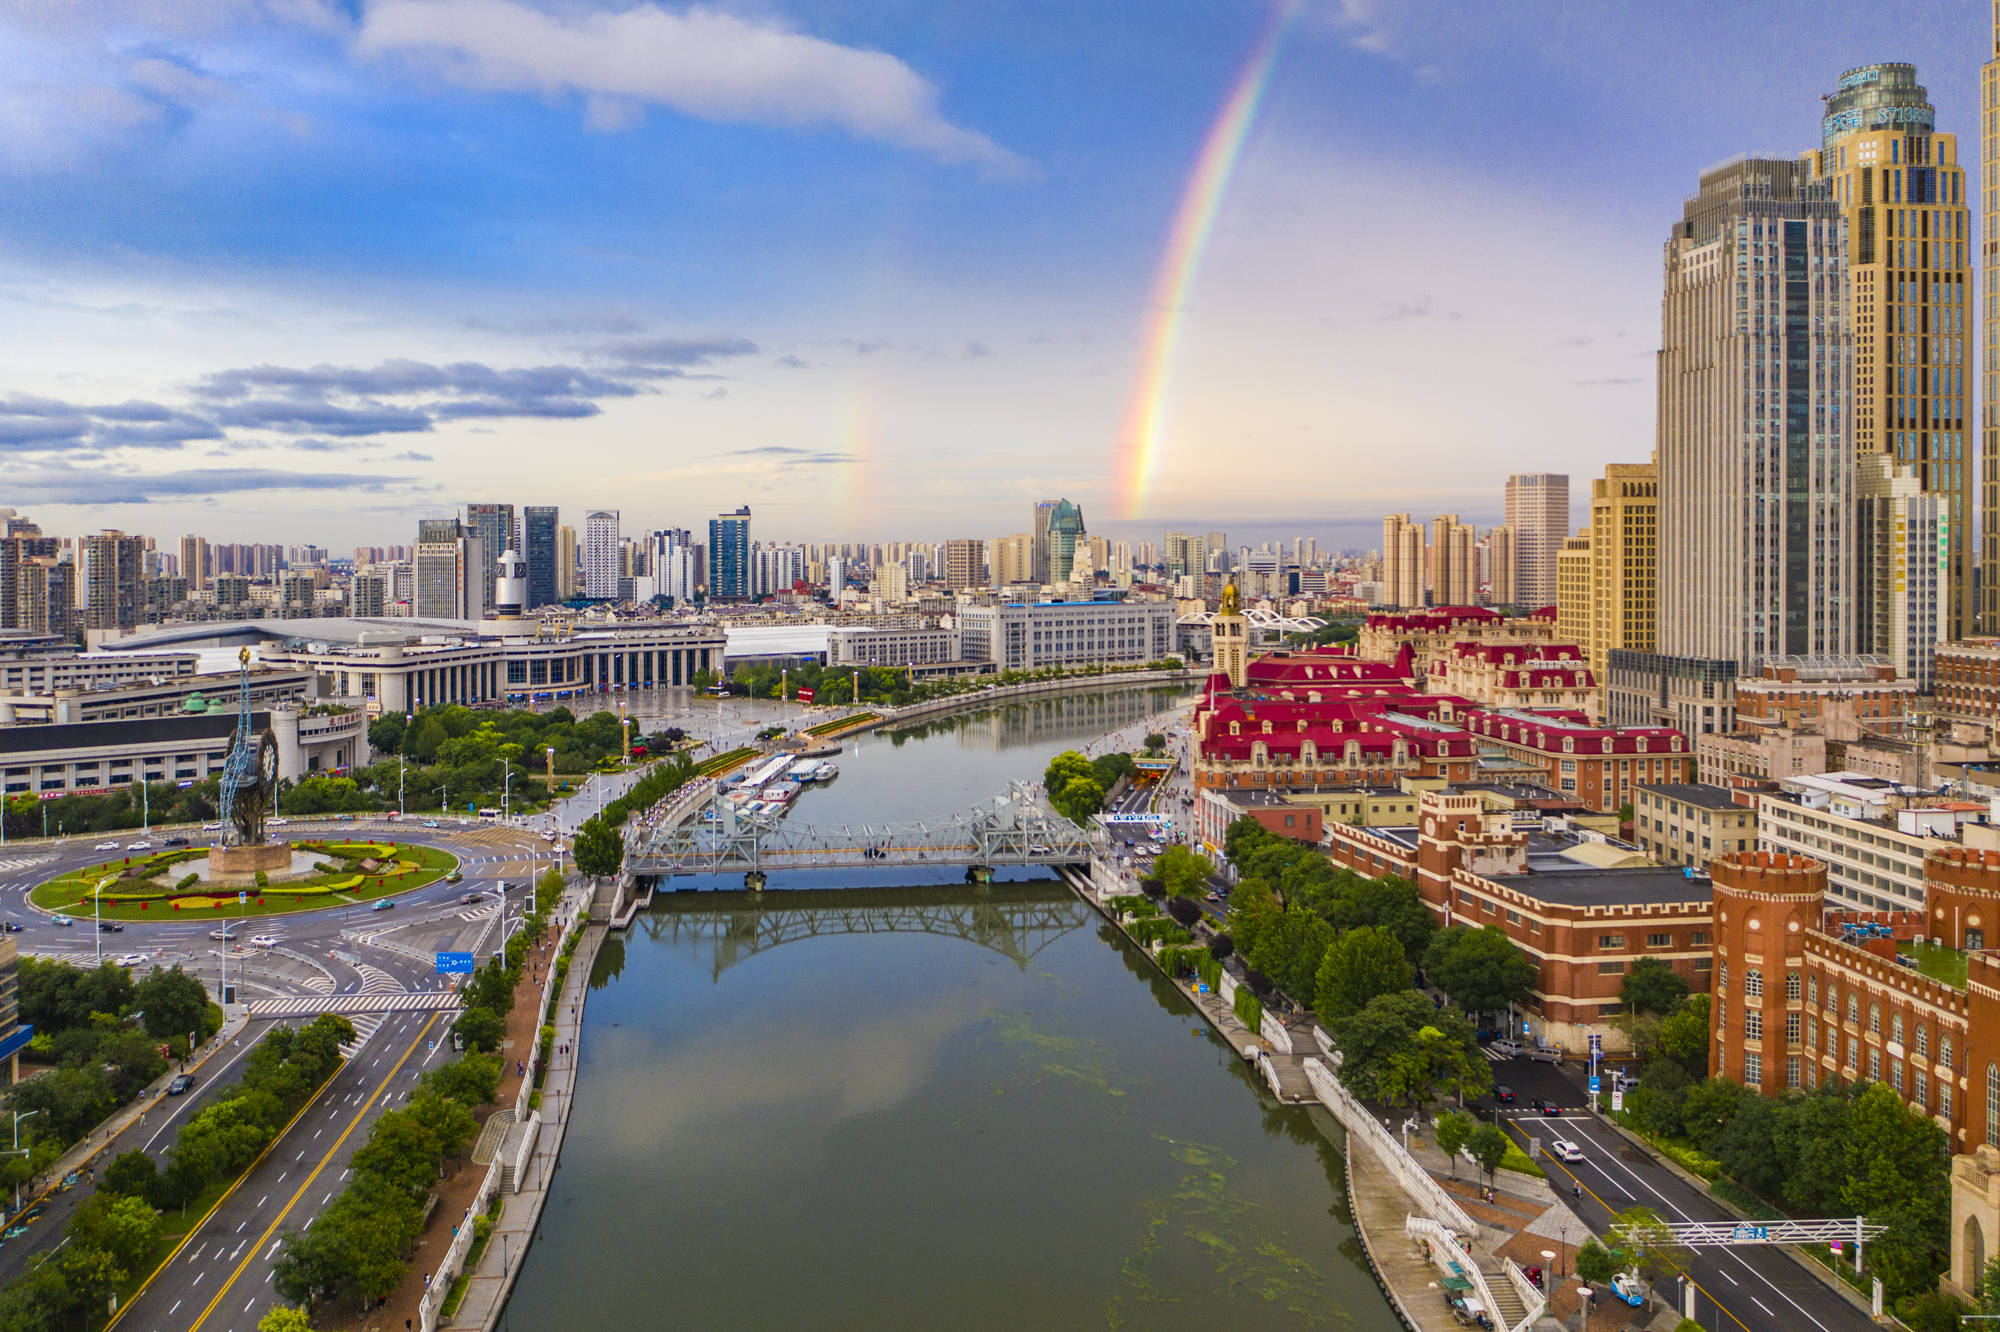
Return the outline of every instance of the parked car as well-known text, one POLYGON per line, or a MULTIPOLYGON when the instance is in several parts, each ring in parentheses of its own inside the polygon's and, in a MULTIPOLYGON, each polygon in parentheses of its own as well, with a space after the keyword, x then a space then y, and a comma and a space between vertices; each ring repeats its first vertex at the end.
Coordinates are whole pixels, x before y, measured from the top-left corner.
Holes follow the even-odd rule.
POLYGON ((226 927, 222 927, 210 931, 208 937, 213 940, 228 942, 237 939, 237 932, 226 927))
POLYGON ((1516 1100, 1515 1092, 1509 1085, 1495 1083, 1493 1090, 1493 1096, 1496 1102, 1503 1104, 1513 1104, 1516 1100))
POLYGON ((372 911, 382 911, 394 908, 396 904, 394 900, 385 898, 375 902, 371 908, 372 911))
POLYGON ((1551 1140, 1548 1150, 1560 1160, 1567 1162, 1579 1162, 1584 1160, 1584 1154, 1574 1142, 1564 1139, 1551 1140))
POLYGON ((254 948, 269 949, 275 947, 278 941, 276 936, 261 934, 251 938, 249 942, 254 948))
POLYGON ((192 1074, 182 1073, 171 1080, 166 1089, 166 1094, 172 1096, 182 1095, 194 1085, 195 1080, 192 1074))
POLYGON ((1636 1274, 1622 1271, 1613 1278, 1611 1285, 1613 1295, 1629 1306, 1636 1308, 1644 1305, 1646 1298, 1645 1287, 1636 1274))
POLYGON ((116 966, 131 968, 145 965, 149 959, 145 953, 128 953, 118 956, 114 960, 116 966))

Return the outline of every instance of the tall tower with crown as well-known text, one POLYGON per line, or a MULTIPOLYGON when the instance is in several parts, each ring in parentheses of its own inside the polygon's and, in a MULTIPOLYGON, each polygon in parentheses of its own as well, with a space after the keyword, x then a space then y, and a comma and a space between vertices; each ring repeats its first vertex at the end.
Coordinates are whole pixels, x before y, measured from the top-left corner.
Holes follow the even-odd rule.
POLYGON ((1247 683, 1247 620, 1241 611, 1239 591, 1233 578, 1225 585, 1219 610, 1212 621, 1212 639, 1216 671, 1227 675, 1232 688, 1241 688, 1247 683))

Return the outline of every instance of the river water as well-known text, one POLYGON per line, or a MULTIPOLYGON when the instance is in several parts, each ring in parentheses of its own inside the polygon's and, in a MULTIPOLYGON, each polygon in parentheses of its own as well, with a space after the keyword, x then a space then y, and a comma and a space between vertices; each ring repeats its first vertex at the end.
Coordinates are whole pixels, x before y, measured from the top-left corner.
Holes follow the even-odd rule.
MULTIPOLYGON (((1310 1110, 1277 1106, 1172 986, 1061 884, 1045 877, 977 890, 952 881, 913 885, 900 870, 892 883, 824 874, 800 891, 662 893, 626 939, 606 942, 592 976, 578 1090, 555 1187, 507 1314, 507 1327, 544 1328, 1394 1328, 1398 1325, 1364 1267, 1347 1213, 1339 1155, 1310 1110)), ((1135 689, 1020 705, 849 744, 836 783, 803 796, 791 817, 817 823, 946 814, 1038 773, 1053 753, 1142 718, 1175 697, 1135 689)))

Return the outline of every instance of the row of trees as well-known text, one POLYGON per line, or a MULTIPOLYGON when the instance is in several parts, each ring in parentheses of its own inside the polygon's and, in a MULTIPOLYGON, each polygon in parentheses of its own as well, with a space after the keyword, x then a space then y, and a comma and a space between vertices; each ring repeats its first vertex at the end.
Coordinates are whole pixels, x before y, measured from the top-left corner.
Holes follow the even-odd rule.
POLYGON ((107 964, 90 970, 62 962, 23 957, 18 962, 18 994, 21 1019, 37 1028, 28 1057, 55 1065, 53 1070, 15 1085, 6 1101, 8 1117, 18 1113, 25 1156, 9 1156, 0 1167, 0 1188, 11 1190, 43 1173, 72 1145, 166 1070, 168 1054, 181 1056, 220 1025, 220 1009, 211 1007, 201 982, 179 969, 157 970, 135 985, 126 969, 107 964))
POLYGON ((275 1027, 249 1052, 240 1083, 189 1120, 169 1152, 165 1171, 141 1150, 128 1151, 111 1162, 97 1191, 70 1216, 61 1245, 35 1258, 26 1271, 0 1291, 0 1332, 44 1332, 48 1329, 85 1327, 103 1311, 108 1297, 157 1260, 164 1208, 185 1208, 212 1185, 246 1169, 340 1063, 339 1044, 353 1039, 353 1028, 345 1017, 325 1014, 303 1029, 275 1027))
MULTIPOLYGON (((995 685, 1003 686, 1073 676, 1103 675, 1108 669, 1102 666, 1071 669, 1049 668, 1032 672, 1004 671, 994 675, 943 677, 914 681, 908 668, 893 666, 822 666, 815 662, 805 662, 785 670, 773 665, 739 665, 725 678, 713 672, 698 672, 691 683, 703 691, 721 685, 733 692, 759 698, 776 698, 782 690, 813 689, 818 704, 873 703, 899 707, 943 697, 978 692, 995 685)), ((1130 670, 1181 668, 1183 662, 1176 657, 1121 669, 1130 670)))
POLYGON ((473 1051, 426 1074, 401 1106, 384 1112, 373 1124, 367 1143, 353 1155, 349 1183, 313 1220, 310 1228, 286 1234, 273 1271, 277 1292, 310 1310, 319 1299, 346 1298, 366 1304, 385 1297, 401 1283, 425 1218, 425 1202, 444 1174, 446 1161, 458 1162, 480 1131, 475 1109, 496 1099, 501 1061, 493 1055, 473 1051))

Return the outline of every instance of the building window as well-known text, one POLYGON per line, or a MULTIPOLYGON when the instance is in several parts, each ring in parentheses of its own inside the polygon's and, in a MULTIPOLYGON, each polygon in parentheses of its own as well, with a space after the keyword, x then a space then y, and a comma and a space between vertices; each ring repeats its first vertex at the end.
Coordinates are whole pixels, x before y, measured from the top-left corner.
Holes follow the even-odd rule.
POLYGON ((1859 1043, 1857 1037, 1850 1035, 1847 1039, 1845 1066, 1850 1069, 1854 1069, 1857 1065, 1859 1060, 1859 1043))
POLYGON ((1760 1086, 1762 1079, 1762 1065, 1761 1054, 1755 1053, 1750 1053, 1745 1055, 1745 1084, 1752 1087, 1760 1086))
POLYGON ((1900 1046, 1904 1040, 1904 1018, 1900 1013, 1892 1015, 1890 1040, 1900 1046))
POLYGON ((1881 1055, 1879 1050, 1871 1048, 1868 1052, 1868 1076, 1871 1081, 1879 1081, 1881 1077, 1881 1055))
POLYGON ((1794 1012, 1785 1014, 1785 1037, 1788 1043, 1797 1043, 1800 1037, 1800 1031, 1801 1019, 1799 1013, 1794 1012))
POLYGON ((1671 946, 1672 939, 1670 933, 1649 933, 1646 937, 1646 946, 1650 948, 1663 948, 1671 946))
POLYGON ((1621 934, 1604 934, 1599 937, 1598 944, 1600 950, 1623 950, 1625 946, 1625 935, 1621 934))
POLYGON ((1870 1001, 1869 1010, 1869 1029, 1872 1035, 1880 1035, 1882 1030, 1882 1023, 1881 1006, 1879 1002, 1870 1001))
POLYGON ((1805 1043, 1808 1048, 1817 1048, 1818 1024, 1808 1020, 1805 1024, 1805 1043))
POLYGON ((1623 974, 1626 964, 1621 960, 1600 962, 1597 966, 1598 975, 1614 975, 1623 974))
POLYGON ((1761 1009, 1749 1008, 1745 1010, 1744 1021, 1744 1035, 1747 1040, 1761 1040, 1763 1036, 1763 1015, 1761 1009))
POLYGON ((1953 1042, 1949 1036, 1940 1038, 1939 1046, 1940 1050, 1939 1059, 1939 1066, 1945 1069, 1955 1071, 1955 1062, 1953 1056, 1953 1042))
POLYGON ((1904 1085, 1903 1067, 1901 1061, 1892 1061, 1890 1068, 1890 1084, 1899 1096, 1903 1093, 1904 1085))
POLYGON ((1989 1144, 2000 1145, 2000 1064, 1989 1063, 1986 1079, 1986 1140, 1989 1144))
POLYGON ((1850 1023, 1859 1024, 1859 1003, 1857 994, 1850 992, 1847 998, 1847 1015, 1846 1020, 1850 1023))
POLYGON ((1761 970, 1757 968, 1748 968, 1745 973, 1744 984, 1745 994, 1753 998, 1762 997, 1764 990, 1761 970))
POLYGON ((1801 1084, 1801 1059, 1797 1056, 1786 1056, 1786 1087, 1794 1089, 1799 1088, 1801 1084))
POLYGON ((1689 937, 1689 946, 1706 946, 1710 940, 1709 933, 1705 931, 1692 931, 1689 937))
POLYGON ((1929 1052, 1928 1027, 1920 1022, 1915 1029, 1915 1053, 1920 1058, 1928 1058, 1929 1052))
POLYGON ((1785 986, 1785 996, 1788 1001, 1798 1001, 1801 997, 1801 979, 1799 974, 1796 970, 1787 972, 1785 986))

